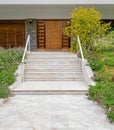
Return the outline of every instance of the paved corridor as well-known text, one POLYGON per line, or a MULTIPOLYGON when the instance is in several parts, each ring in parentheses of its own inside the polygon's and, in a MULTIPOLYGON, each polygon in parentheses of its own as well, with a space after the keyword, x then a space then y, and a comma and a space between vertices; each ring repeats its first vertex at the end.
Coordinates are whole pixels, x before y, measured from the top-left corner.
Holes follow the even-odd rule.
POLYGON ((82 95, 16 95, 18 96, 11 97, 6 103, 1 106, 0 107, 0 130, 114 130, 114 124, 110 124, 106 118, 105 112, 102 108, 92 101, 89 101, 86 96, 82 95))

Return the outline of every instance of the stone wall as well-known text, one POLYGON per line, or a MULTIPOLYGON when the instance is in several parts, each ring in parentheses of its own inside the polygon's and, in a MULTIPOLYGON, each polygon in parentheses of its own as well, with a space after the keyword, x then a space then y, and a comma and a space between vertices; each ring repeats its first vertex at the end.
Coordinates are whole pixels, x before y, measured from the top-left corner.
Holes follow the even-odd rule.
POLYGON ((37 20, 35 19, 26 19, 25 22, 25 32, 26 38, 27 40, 27 36, 30 35, 31 51, 36 51, 37 49, 37 20))

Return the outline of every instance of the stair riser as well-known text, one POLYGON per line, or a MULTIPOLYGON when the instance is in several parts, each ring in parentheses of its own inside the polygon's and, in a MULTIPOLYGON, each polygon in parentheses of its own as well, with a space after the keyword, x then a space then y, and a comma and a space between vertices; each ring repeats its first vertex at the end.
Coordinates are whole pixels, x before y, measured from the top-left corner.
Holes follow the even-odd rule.
POLYGON ((26 57, 29 59, 36 59, 34 58, 43 59, 56 59, 54 58, 59 59, 78 59, 76 56, 72 57, 74 56, 66 55, 68 56, 60 55, 53 55, 49 56, 37 55, 33 55, 26 57))
POLYGON ((51 63, 47 62, 38 62, 40 63, 34 62, 35 63, 31 62, 33 63, 28 62, 26 65, 27 66, 60 66, 60 67, 64 66, 62 67, 67 66, 78 66, 76 67, 80 66, 78 67, 82 66, 79 64, 74 63, 76 62, 73 63, 69 62, 71 63, 60 62, 62 63, 50 62, 51 63))
POLYGON ((46 71, 47 73, 47 71, 51 72, 52 71, 57 72, 61 71, 62 72, 71 72, 69 71, 74 72, 82 72, 81 68, 74 68, 76 67, 72 68, 68 67, 70 68, 59 68, 55 67, 57 68, 53 67, 47 67, 49 68, 45 67, 26 67, 25 72, 30 71, 34 72, 35 70, 37 72, 42 71, 46 71))
POLYGON ((44 91, 40 92, 31 92, 33 91, 29 92, 23 92, 25 91, 21 92, 17 92, 19 91, 15 92, 15 91, 11 93, 14 95, 84 95, 88 92, 86 91, 79 91, 81 92, 75 91, 71 92, 67 91, 62 91, 64 92, 59 91, 61 92, 55 92, 57 91, 53 92, 48 91, 46 92, 47 91, 42 92, 44 91))
POLYGON ((27 67, 48 67, 46 68, 50 67, 53 68, 51 67, 64 68, 73 68, 71 67, 77 68, 81 68, 81 65, 76 64, 72 65, 74 64, 67 65, 69 64, 46 64, 48 63, 43 64, 39 63, 41 64, 28 64, 28 63, 24 66, 27 67))
POLYGON ((76 61, 80 62, 80 60, 76 58, 69 57, 63 58, 65 57, 30 57, 25 60, 35 60, 33 61, 38 60, 45 61, 43 60, 51 61, 56 60, 57 61, 59 60, 62 61, 60 60, 65 61, 74 61, 78 62, 76 61))
POLYGON ((74 77, 81 76, 81 73, 70 73, 72 72, 68 73, 47 73, 43 72, 45 73, 25 73, 26 76, 34 76, 40 77, 45 76, 49 77, 49 76, 54 77, 58 76, 57 77, 61 76, 62 78, 62 76, 67 77, 74 77), (28 75, 26 75, 26 74, 27 74, 28 75))
POLYGON ((73 70, 74 69, 70 70, 72 69, 66 70, 62 69, 64 70, 58 69, 54 70, 53 68, 53 70, 49 69, 45 70, 47 69, 42 70, 44 69, 26 69, 25 72, 25 74, 30 73, 48 73, 48 72, 52 73, 50 72, 54 73, 58 72, 56 73, 71 73, 69 72, 73 73, 77 73, 75 74, 82 73, 82 71, 80 70, 75 70, 77 69, 73 70))
POLYGON ((36 78, 38 79, 25 78, 24 77, 24 81, 82 81, 82 79, 81 78, 77 79, 79 78, 73 79, 75 78, 71 79, 61 79, 63 78, 59 79, 52 79, 54 78, 50 79, 46 79, 42 78, 44 79, 39 78, 41 79, 36 78))
POLYGON ((76 60, 69 60, 65 59, 67 60, 60 59, 62 60, 57 59, 59 60, 54 59, 50 60, 46 59, 40 59, 42 60, 36 59, 32 60, 29 59, 25 61, 27 62, 36 63, 34 62, 38 63, 41 62, 46 63, 44 62, 48 63, 47 62, 51 63, 55 62, 56 63, 62 63, 60 62, 64 63, 63 62, 68 63, 71 62, 69 63, 73 63, 77 64, 75 63, 79 64, 80 62, 76 60))

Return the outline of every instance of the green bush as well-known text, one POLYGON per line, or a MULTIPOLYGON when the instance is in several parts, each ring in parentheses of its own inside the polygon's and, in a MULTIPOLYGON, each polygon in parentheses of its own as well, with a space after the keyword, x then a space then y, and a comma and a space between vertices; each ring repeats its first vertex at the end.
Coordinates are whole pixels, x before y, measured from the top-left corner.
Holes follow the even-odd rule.
POLYGON ((18 66, 21 61, 23 52, 23 49, 19 48, 18 50, 17 48, 9 49, 6 50, 2 48, 0 48, 0 98, 6 98, 8 95, 8 86, 14 83, 15 79, 15 75, 14 74, 18 66))

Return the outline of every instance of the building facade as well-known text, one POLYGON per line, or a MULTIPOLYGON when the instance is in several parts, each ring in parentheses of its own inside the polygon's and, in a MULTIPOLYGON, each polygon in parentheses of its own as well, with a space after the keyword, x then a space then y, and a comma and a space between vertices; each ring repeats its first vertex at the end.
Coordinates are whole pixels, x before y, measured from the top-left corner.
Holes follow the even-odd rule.
POLYGON ((103 14, 103 17, 104 21, 112 21, 112 27, 113 25, 114 14, 113 16, 114 8, 114 1, 112 0, 85 0, 68 0, 55 0, 57 1, 49 0, 12 0, 8 1, 6 0, 2 1, 0 0, 0 46, 7 48, 14 47, 24 46, 25 45, 25 41, 28 35, 30 34, 31 38, 31 49, 35 51, 36 50, 40 49, 41 50, 64 50, 69 49, 70 45, 70 39, 66 36, 64 35, 63 30, 64 27, 67 26, 67 21, 69 21, 71 17, 71 12, 73 8, 82 6, 87 7, 93 7, 93 6, 103 14))

